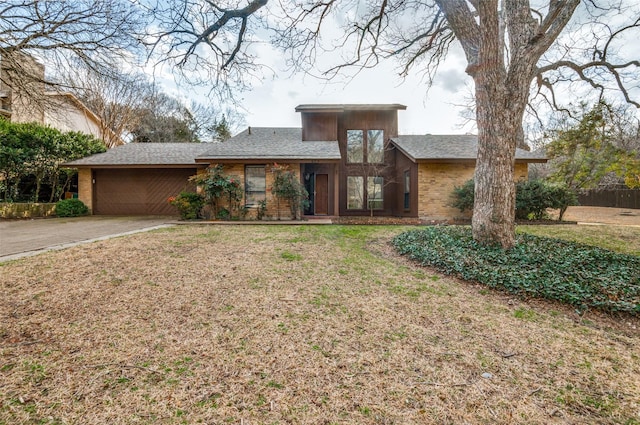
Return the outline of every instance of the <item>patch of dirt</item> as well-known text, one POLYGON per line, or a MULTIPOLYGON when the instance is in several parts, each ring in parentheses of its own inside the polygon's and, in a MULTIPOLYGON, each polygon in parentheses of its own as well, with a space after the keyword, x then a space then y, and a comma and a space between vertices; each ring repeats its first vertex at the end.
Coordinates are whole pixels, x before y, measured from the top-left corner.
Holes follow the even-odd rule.
POLYGON ((0 272, 0 423, 165 424, 196 423, 397 424, 488 423, 623 423, 635 418, 640 410, 640 371, 638 321, 590 314, 578 321, 574 312, 548 303, 522 300, 443 276, 409 262, 392 252, 387 242, 398 229, 387 227, 356 232, 344 226, 190 226, 186 225, 89 244, 3 264, 0 272))
POLYGON ((640 226, 640 210, 633 209, 619 208, 584 206, 572 206, 567 209, 562 220, 586 223, 595 223, 621 225, 640 226))

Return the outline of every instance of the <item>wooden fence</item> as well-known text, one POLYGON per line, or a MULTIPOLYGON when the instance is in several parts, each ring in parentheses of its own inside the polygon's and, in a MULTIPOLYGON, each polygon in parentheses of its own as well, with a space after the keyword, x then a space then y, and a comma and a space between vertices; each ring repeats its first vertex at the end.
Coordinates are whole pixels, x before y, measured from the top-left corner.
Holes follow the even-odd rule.
POLYGON ((579 204, 585 206, 593 206, 610 207, 636 209, 640 209, 640 190, 634 189, 615 189, 611 190, 590 190, 578 193, 578 198, 579 204))

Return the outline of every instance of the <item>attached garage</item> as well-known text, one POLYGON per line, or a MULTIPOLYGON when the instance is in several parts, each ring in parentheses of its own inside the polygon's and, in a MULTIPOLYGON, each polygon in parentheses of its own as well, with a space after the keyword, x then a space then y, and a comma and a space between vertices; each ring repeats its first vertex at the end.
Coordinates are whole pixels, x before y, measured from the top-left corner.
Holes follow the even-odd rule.
POLYGON ((150 168, 152 169, 97 169, 93 170, 94 192, 94 203, 93 208, 94 214, 103 215, 176 215, 176 209, 167 203, 167 198, 176 195, 185 189, 194 190, 194 186, 189 184, 188 179, 197 173, 197 168, 175 169, 150 168))
POLYGON ((196 159, 213 146, 205 143, 133 143, 111 149, 106 152, 77 160, 63 165, 79 169, 79 199, 91 208, 93 215, 178 215, 177 209, 167 203, 167 198, 178 195, 182 191, 195 189, 188 178, 198 173, 198 169, 206 168, 206 163, 196 163, 196 159))

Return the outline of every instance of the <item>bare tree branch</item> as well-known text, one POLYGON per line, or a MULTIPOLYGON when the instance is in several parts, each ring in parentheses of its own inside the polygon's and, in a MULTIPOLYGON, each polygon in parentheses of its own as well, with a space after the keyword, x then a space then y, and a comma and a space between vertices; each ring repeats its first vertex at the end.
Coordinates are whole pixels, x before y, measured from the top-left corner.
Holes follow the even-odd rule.
MULTIPOLYGON (((618 90, 623 96, 626 102, 640 108, 640 103, 632 99, 628 89, 623 82, 619 71, 632 67, 640 68, 640 61, 635 60, 620 64, 613 64, 606 61, 593 61, 580 65, 570 61, 560 61, 544 66, 537 68, 537 75, 541 76, 546 72, 553 70, 557 70, 564 67, 570 69, 576 73, 580 79, 586 82, 594 88, 598 90, 602 93, 606 88, 603 83, 598 82, 595 78, 588 76, 586 72, 591 69, 606 69, 614 79, 617 85, 618 90)), ((548 82, 542 85, 549 87, 548 82)), ((537 80, 544 82, 542 77, 537 80)))

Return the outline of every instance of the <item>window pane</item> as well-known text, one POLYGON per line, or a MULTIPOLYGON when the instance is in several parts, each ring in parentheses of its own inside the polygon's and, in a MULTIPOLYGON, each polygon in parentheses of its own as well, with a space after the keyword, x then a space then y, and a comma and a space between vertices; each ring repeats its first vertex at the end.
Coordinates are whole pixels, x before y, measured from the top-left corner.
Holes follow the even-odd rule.
POLYGON ((363 209, 363 200, 364 184, 364 180, 362 176, 347 176, 347 209, 363 209))
POLYGON ((266 173, 265 166, 245 166, 245 205, 250 207, 253 206, 257 206, 260 201, 266 199, 266 173))
POLYGON ((367 135, 368 144, 367 145, 367 158, 369 163, 384 163, 384 141, 383 130, 368 130, 367 135))
POLYGON ((347 130, 347 163, 363 163, 363 130, 347 130))
POLYGON ((375 176, 376 177, 370 176, 367 180, 367 198, 369 209, 383 209, 383 195, 384 181, 383 177, 375 176))
POLYGON ((404 176, 404 208, 409 210, 410 206, 410 173, 409 171, 405 171, 404 176))

